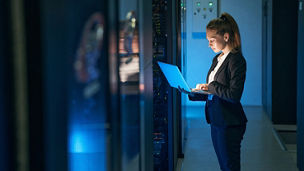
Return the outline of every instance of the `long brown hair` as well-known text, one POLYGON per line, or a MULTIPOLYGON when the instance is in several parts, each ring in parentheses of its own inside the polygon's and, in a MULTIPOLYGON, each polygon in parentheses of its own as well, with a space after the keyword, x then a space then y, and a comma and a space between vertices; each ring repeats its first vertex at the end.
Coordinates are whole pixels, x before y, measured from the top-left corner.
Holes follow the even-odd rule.
POLYGON ((218 35, 224 36, 225 32, 229 34, 229 38, 228 43, 231 48, 232 46, 232 52, 241 52, 241 41, 239 29, 237 24, 233 17, 230 14, 226 13, 222 13, 220 17, 212 20, 209 22, 206 28, 208 30, 216 30, 218 35))

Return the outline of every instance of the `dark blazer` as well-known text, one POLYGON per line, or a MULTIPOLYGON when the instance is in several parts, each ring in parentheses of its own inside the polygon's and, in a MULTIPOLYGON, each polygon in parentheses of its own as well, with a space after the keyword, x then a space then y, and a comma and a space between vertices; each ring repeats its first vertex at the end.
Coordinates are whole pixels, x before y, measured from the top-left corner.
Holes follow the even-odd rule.
MULTIPOLYGON (((195 101, 206 101, 205 110, 206 118, 207 122, 213 124, 217 126, 229 126, 246 125, 247 119, 243 110, 240 100, 243 92, 246 75, 246 62, 241 52, 230 52, 218 70, 214 77, 214 81, 208 84, 208 90, 213 95, 212 100, 208 100, 208 96, 196 93, 192 93, 189 95, 189 99, 195 101)), ((214 58, 210 69, 207 76, 207 82, 210 74, 216 66, 218 61, 217 62, 218 53, 214 58)))

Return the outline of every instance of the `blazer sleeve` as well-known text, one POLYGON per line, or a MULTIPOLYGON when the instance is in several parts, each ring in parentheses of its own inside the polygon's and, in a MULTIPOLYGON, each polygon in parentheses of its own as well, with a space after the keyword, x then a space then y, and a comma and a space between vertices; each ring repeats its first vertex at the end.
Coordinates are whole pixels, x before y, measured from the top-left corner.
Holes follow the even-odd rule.
POLYGON ((230 78, 228 85, 224 85, 216 81, 211 82, 208 86, 209 92, 231 102, 239 102, 241 98, 243 92, 245 79, 246 77, 246 62, 243 56, 241 55, 237 55, 239 56, 234 56, 229 63, 228 68, 229 69, 224 72, 228 72, 228 75, 230 78))
POLYGON ((188 94, 189 100, 194 101, 206 101, 208 97, 208 95, 199 93, 192 93, 194 92, 190 93, 189 96, 188 94))

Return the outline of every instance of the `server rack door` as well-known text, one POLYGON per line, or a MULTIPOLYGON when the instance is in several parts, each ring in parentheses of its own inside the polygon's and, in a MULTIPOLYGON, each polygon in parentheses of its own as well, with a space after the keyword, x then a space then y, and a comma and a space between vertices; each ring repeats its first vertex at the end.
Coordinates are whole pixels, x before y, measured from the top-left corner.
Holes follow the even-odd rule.
POLYGON ((93 1, 66 1, 67 8, 65 13, 67 26, 66 31, 66 57, 68 58, 67 85, 68 112, 67 127, 67 150, 68 170, 73 171, 90 170, 95 171, 110 170, 111 167, 109 154, 111 154, 110 145, 111 141, 110 136, 110 132, 111 124, 107 114, 108 110, 109 84, 108 53, 108 38, 107 36, 109 32, 107 24, 107 5, 106 1, 95 0, 93 1))
POLYGON ((295 31, 298 28, 297 23, 298 22, 297 3, 296 1, 292 1, 289 3, 287 3, 283 0, 274 0, 272 6, 272 18, 272 56, 273 56, 271 61, 272 65, 272 107, 272 122, 275 124, 296 124, 296 98, 297 96, 295 88, 287 92, 283 92, 280 90, 284 89, 282 82, 288 82, 289 84, 296 85, 297 83, 297 70, 295 66, 297 65, 297 47, 292 44, 287 44, 284 42, 297 42, 297 32, 295 31), (281 36, 288 31, 289 36, 283 37, 281 36), (287 55, 289 56, 288 61, 285 61, 287 55), (280 27, 284 25, 289 27, 280 27), (286 115, 287 112, 290 115, 286 115), (284 99, 288 99, 287 101, 284 99))
POLYGON ((69 19, 69 37, 68 47, 72 50, 67 53, 70 58, 68 76, 69 81, 68 86, 68 99, 69 103, 68 112, 68 170, 72 171, 89 170, 106 170, 108 166, 107 159, 107 130, 109 129, 106 116, 107 109, 106 105, 107 91, 107 83, 108 72, 106 69, 108 65, 107 61, 105 41, 105 19, 103 5, 101 1, 89 2, 73 2, 70 6, 70 14, 74 14, 69 19), (85 9, 78 7, 87 7, 85 9))
POLYGON ((139 66, 140 60, 139 47, 138 12, 138 0, 119 0, 119 64, 120 102, 121 128, 121 170, 126 171, 133 171, 140 170, 140 163, 139 165, 140 157, 140 102, 139 79, 139 66))
MULTIPOLYGON (((111 144, 115 133, 109 130, 113 130, 111 116, 117 118, 110 108, 112 95, 109 89, 109 38, 110 28, 108 5, 116 2, 112 2, 96 0, 90 1, 56 0, 52 1, 43 0, 38 1, 26 0, 27 50, 28 66, 37 66, 28 70, 29 77, 33 82, 29 83, 30 98, 29 106, 31 111, 30 122, 30 134, 39 136, 35 138, 30 135, 30 140, 39 145, 38 149, 30 147, 31 170, 66 170, 76 171, 81 170, 113 170, 112 157, 118 157, 112 154, 111 144), (38 96, 38 100, 32 100, 38 96), (38 110, 33 107, 37 106, 38 110)), ((116 20, 114 15, 111 19, 116 20)))

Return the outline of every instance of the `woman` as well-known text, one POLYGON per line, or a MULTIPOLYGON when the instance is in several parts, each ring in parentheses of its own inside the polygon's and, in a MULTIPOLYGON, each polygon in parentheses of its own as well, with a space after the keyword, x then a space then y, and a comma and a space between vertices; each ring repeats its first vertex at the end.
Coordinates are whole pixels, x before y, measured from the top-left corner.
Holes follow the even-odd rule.
POLYGON ((220 18, 217 18, 209 22, 206 28, 206 34, 209 42, 209 46, 215 53, 219 53, 214 58, 210 69, 207 76, 207 84, 197 84, 195 91, 196 90, 205 90, 212 94, 210 95, 204 95, 193 92, 189 93, 189 99, 195 101, 206 101, 205 109, 206 119, 211 126, 211 135, 214 148, 222 171, 240 171, 240 152, 241 144, 246 128, 247 119, 243 110, 240 100, 243 92, 246 73, 246 62, 241 51, 241 43, 239 30, 237 24, 231 15, 223 13, 220 18))

